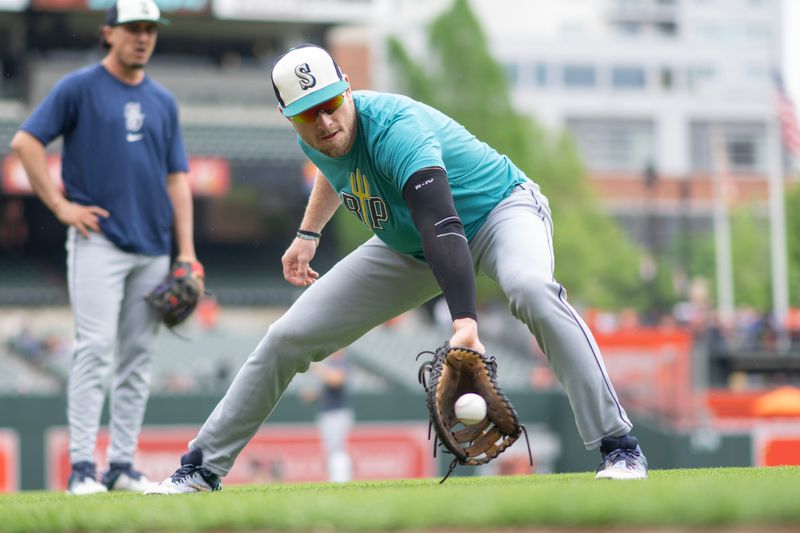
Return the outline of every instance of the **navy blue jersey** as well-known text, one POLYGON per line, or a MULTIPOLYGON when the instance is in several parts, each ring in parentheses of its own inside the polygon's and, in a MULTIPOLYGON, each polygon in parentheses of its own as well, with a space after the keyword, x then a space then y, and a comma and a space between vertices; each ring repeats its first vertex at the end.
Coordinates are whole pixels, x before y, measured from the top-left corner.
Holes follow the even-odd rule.
POLYGON ((115 78, 102 65, 98 64, 70 73, 60 81, 20 127, 46 145, 59 136, 63 135, 62 176, 67 199, 82 205, 97 205, 109 211, 111 217, 101 220, 102 233, 118 247, 129 252, 147 255, 170 254, 173 222, 172 204, 166 190, 166 176, 170 173, 188 171, 188 166, 178 119, 177 106, 172 94, 146 76, 138 85, 128 85, 115 78))

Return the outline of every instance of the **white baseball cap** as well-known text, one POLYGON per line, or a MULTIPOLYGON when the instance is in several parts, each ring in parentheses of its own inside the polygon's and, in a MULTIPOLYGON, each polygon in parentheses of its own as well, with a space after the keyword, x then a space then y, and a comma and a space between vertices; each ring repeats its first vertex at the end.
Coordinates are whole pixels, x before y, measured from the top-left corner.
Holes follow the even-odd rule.
POLYGON ((305 44, 291 49, 285 54, 278 58, 273 67, 271 77, 274 91, 284 116, 291 117, 344 93, 350 86, 344 78, 338 65, 325 49, 315 45, 305 44))
POLYGON ((169 20, 162 18, 158 5, 152 0, 116 0, 107 11, 105 24, 111 26, 116 26, 122 24, 133 22, 156 22, 166 25, 170 24, 169 20))

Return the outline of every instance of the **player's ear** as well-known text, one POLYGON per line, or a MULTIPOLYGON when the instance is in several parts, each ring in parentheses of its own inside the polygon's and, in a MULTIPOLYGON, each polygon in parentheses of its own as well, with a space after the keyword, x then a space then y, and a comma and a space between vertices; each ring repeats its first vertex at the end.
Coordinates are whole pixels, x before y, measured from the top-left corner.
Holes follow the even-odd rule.
POLYGON ((113 27, 107 25, 103 25, 100 29, 100 36, 101 46, 106 49, 111 48, 110 37, 113 30, 113 27))

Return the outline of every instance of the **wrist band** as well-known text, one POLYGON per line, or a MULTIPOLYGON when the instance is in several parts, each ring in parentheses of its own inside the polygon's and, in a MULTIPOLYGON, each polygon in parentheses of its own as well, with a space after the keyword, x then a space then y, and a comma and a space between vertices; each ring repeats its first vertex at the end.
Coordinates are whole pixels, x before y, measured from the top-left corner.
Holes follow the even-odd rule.
POLYGON ((300 229, 297 232, 296 237, 305 240, 309 240, 316 241, 320 239, 321 235, 320 233, 300 229))

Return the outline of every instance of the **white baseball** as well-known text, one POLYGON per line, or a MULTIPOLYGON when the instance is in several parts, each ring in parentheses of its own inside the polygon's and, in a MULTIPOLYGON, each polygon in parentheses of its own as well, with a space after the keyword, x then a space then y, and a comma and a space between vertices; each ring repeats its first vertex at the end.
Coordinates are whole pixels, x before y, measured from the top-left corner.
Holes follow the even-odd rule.
POLYGON ((454 407, 456 416, 461 423, 468 426, 480 423, 486 417, 487 409, 487 405, 485 401, 480 395, 473 393, 466 393, 458 398, 454 407))

